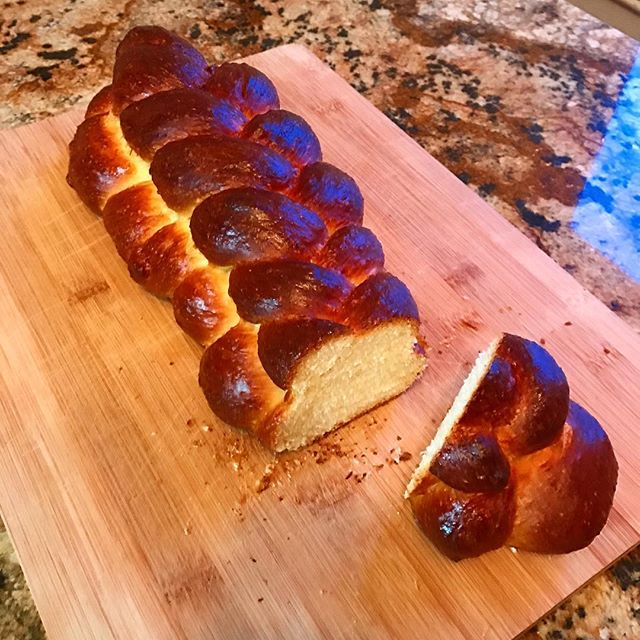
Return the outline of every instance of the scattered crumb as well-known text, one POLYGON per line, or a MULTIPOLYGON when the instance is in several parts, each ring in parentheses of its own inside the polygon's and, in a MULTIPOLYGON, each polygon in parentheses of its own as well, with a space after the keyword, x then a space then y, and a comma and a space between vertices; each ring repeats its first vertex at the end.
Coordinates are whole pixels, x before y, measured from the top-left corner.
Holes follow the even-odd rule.
POLYGON ((412 458, 412 454, 411 453, 407 451, 404 451, 400 454, 399 459, 401 461, 406 461, 411 459, 412 458))
MULTIPOLYGON (((310 451, 311 455, 314 457, 316 464, 323 464, 331 459, 335 457, 342 458, 348 456, 350 452, 343 450, 338 443, 330 442, 321 442, 316 445, 316 447, 310 451)), ((298 460, 296 465, 300 466, 300 461, 298 460)))
POLYGON ((191 443, 193 447, 198 448, 202 447, 205 444, 203 440, 198 438, 196 438, 191 443))
POLYGON ((188 524, 184 526, 183 531, 186 536, 190 535, 192 530, 191 524, 188 524))
POLYGON ((122 372, 124 368, 123 366, 120 366, 118 369, 119 372, 122 372))
POLYGON ((514 547, 509 547, 510 551, 515 554, 519 553, 518 552, 518 550, 514 547))
POLYGON ((471 319, 467 318, 463 318, 460 320, 460 324, 465 327, 469 328, 474 331, 477 331, 479 328, 479 324, 475 321, 471 319))
POLYGON ((262 597, 258 598, 257 602, 260 603, 261 603, 265 600, 263 599, 265 598, 262 597))
POLYGON ((207 424, 203 424, 201 427, 202 431, 207 432, 211 431, 211 427, 207 424))
POLYGON ((401 441, 402 439, 403 438, 399 435, 396 435, 396 439, 397 441, 401 441))
POLYGON ((263 474, 256 484, 256 492, 261 493, 267 489, 270 486, 273 476, 275 465, 274 463, 269 463, 265 468, 263 474))
POLYGON ((174 365, 174 361, 170 361, 169 364, 169 366, 173 366, 174 365))
POLYGON ((345 475, 345 480, 349 480, 353 475, 353 470, 350 470, 346 476, 345 475))
POLYGON ((154 431, 153 431, 149 434, 153 437, 154 436, 156 436, 156 432, 154 431))
POLYGON ((186 423, 188 427, 193 427, 196 423, 196 422, 194 418, 189 418, 186 423))
POLYGON ((250 557, 251 562, 253 563, 257 563, 257 561, 254 557, 250 557))
POLYGON ((540 338, 540 340, 539 341, 541 345, 545 345, 546 344, 546 340, 544 338, 540 338))
POLYGON ((381 464, 375 464, 373 468, 377 471, 378 471, 384 468, 384 464, 380 463, 381 464))
POLYGON ((563 324, 566 326, 572 326, 572 322, 571 321, 567 321, 563 324))
POLYGON ((606 347, 603 347, 603 352, 607 355, 611 353, 611 350, 606 347))

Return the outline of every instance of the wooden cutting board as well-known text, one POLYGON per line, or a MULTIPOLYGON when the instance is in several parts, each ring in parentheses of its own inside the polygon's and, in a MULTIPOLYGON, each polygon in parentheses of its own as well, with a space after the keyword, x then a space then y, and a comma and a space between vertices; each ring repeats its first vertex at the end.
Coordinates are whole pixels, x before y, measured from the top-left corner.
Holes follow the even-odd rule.
POLYGON ((280 91, 283 105, 304 115, 318 133, 327 159, 354 175, 366 196, 366 221, 384 242, 389 269, 405 280, 418 300, 431 362, 423 378, 407 394, 304 451, 275 458, 249 438, 221 424, 211 414, 196 383, 200 349, 176 327, 168 304, 146 293, 130 280, 99 220, 84 207, 65 183, 67 144, 82 113, 75 112, 0 134, 2 229, 0 236, 0 505, 50 638, 222 639, 273 638, 506 638, 519 632, 640 540, 640 393, 640 341, 634 332, 335 74, 302 47, 286 46, 257 55, 250 61, 271 76, 280 91), (403 490, 422 450, 445 413, 476 355, 501 329, 545 341, 571 380, 573 398, 595 414, 610 434, 621 468, 614 508, 603 534, 586 550, 555 558, 503 550, 455 564, 439 555, 414 524, 403 490))

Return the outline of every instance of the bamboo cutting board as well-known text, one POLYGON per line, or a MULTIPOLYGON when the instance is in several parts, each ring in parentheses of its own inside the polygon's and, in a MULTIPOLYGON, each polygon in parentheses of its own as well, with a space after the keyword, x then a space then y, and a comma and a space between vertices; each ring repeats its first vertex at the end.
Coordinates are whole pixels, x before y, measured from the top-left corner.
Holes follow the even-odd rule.
POLYGON ((405 280, 418 300, 431 362, 423 378, 407 394, 303 451, 275 458, 251 440, 221 424, 211 414, 196 383, 200 349, 179 331, 167 304, 147 294, 130 280, 99 220, 86 209, 64 182, 68 142, 81 115, 79 111, 0 134, 2 227, 0 238, 0 505, 50 638, 246 639, 251 638, 507 638, 519 632, 640 540, 640 431, 636 428, 639 409, 640 340, 628 327, 350 87, 302 47, 285 46, 250 59, 276 82, 284 107, 301 113, 317 131, 327 159, 353 175, 366 195, 366 220, 385 245, 388 268, 405 280), (478 352, 502 329, 544 341, 568 374, 574 399, 593 412, 610 434, 621 468, 614 509, 605 530, 590 548, 567 556, 548 557, 502 550, 456 564, 440 556, 418 530, 402 494, 420 452, 434 432, 478 352))

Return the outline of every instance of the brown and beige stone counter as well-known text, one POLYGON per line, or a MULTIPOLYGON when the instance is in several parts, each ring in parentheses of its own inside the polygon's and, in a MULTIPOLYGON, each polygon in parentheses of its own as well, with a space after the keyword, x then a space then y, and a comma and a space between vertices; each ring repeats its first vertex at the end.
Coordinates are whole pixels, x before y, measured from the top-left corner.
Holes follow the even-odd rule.
MULTIPOLYGON (((184 2, 173 0, 19 0, 3 2, 0 21, 0 127, 19 126, 83 103, 107 81, 117 40, 134 24, 155 23, 177 31, 193 41, 212 62, 235 58, 292 41, 305 44, 530 238, 621 317, 640 331, 640 45, 561 0, 327 0, 302 2, 290 0, 224 0, 184 2)), ((640 551, 634 551, 572 597, 522 638, 640 639, 640 551)), ((13 551, 3 531, 0 535, 0 638, 45 637, 13 551)))

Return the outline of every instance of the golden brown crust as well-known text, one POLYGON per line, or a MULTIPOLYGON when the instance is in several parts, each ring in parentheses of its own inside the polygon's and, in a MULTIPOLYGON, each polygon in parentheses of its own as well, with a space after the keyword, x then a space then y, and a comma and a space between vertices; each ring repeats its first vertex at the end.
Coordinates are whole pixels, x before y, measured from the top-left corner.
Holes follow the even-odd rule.
POLYGON ((103 88, 92 98, 87 107, 85 114, 85 120, 96 115, 104 115, 109 113, 112 108, 112 96, 111 85, 108 85, 103 88))
POLYGON ((418 321, 419 317, 417 306, 406 285, 396 277, 386 272, 381 272, 369 277, 355 288, 344 305, 342 321, 350 327, 362 329, 396 318, 405 318, 418 321))
POLYGON ((171 142, 160 149, 155 155, 150 167, 151 177, 167 205, 178 211, 186 211, 211 194, 227 189, 246 186, 270 190, 283 190, 295 177, 296 171, 290 163, 272 150, 250 141, 210 135, 202 135, 171 142))
POLYGON ((351 289, 350 283, 339 273, 308 262, 288 261, 277 261, 241 264, 231 271, 229 292, 236 304, 240 316, 250 322, 256 323, 279 320, 294 317, 310 317, 334 320, 338 315, 351 289))
POLYGON ((207 63, 200 53, 185 40, 173 33, 159 27, 151 26, 142 26, 131 29, 117 47, 114 67, 112 88, 113 96, 113 112, 117 115, 131 103, 158 92, 185 87, 201 87, 210 76, 207 63))
POLYGON ((244 63, 224 63, 215 69, 212 75, 203 88, 214 96, 227 100, 243 112, 249 119, 273 109, 279 109, 279 98, 275 86, 262 72, 244 63))
POLYGON ((301 259, 313 257, 327 241, 327 230, 321 218, 316 214, 279 193, 246 187, 225 190, 206 199, 194 210, 190 224, 195 244, 211 262, 221 265, 235 265, 243 262, 279 259, 301 259))
POLYGON ((348 224, 362 224, 364 204, 362 195, 355 181, 345 173, 329 163, 321 162, 316 162, 305 167, 302 171, 298 182, 293 193, 294 199, 320 215, 329 229, 331 231, 348 224))
POLYGON ((113 241, 119 254, 124 260, 128 261, 133 251, 145 244, 159 229, 173 221, 175 217, 165 206, 151 180, 128 188, 111 197, 108 201, 103 211, 103 220, 106 229, 113 241))
POLYGON ((177 287, 173 293, 172 300, 175 319, 180 327, 190 336, 202 345, 210 344, 225 334, 239 319, 235 305, 228 295, 228 273, 208 266, 191 272, 177 287))
POLYGON ((511 365, 511 373, 515 379, 515 393, 518 400, 518 409, 506 428, 500 431, 500 437, 504 444, 519 454, 535 451, 549 444, 559 436, 566 419, 569 407, 569 387, 564 373, 546 349, 532 341, 505 333, 496 355, 511 365))
POLYGON ((469 425, 472 432, 477 424, 482 422, 497 426, 510 424, 518 408, 518 401, 516 380, 511 362, 502 357, 496 352, 485 376, 478 386, 459 421, 460 430, 465 425, 469 425))
POLYGON ((477 433, 472 435, 448 439, 433 459, 429 469, 432 474, 450 487, 459 491, 489 493, 500 491, 507 486, 511 472, 509 462, 503 452, 494 433, 477 433))
POLYGON ((274 109, 251 119, 243 131, 243 137, 267 146, 286 157, 291 163, 300 168, 308 164, 319 162, 322 158, 320 143, 312 129, 302 117, 285 110, 274 109))
POLYGON ((505 544, 540 553, 564 553, 587 546, 602 529, 610 512, 617 479, 617 463, 609 440, 598 422, 576 403, 569 404, 569 388, 564 374, 550 354, 539 345, 516 336, 504 334, 497 344, 487 371, 421 476, 412 481, 409 497, 417 519, 429 537, 443 553, 454 559, 475 556, 505 544), (491 529, 492 508, 499 527, 491 529))
POLYGON ((264 370, 258 358, 257 335, 257 328, 246 323, 241 322, 207 348, 201 361, 199 381, 209 404, 216 414, 230 425, 256 432, 282 400, 285 393, 274 384, 264 370))
POLYGON ((159 296, 171 296, 173 292, 191 270, 203 265, 198 253, 193 250, 193 242, 185 222, 178 220, 159 229, 143 244, 134 250, 130 255, 128 261, 129 272, 132 278, 152 293, 159 296))
POLYGON ((111 115, 96 115, 88 118, 80 124, 70 145, 70 158, 67 181, 70 186, 74 188, 84 203, 99 215, 107 199, 111 194, 124 187, 137 170, 126 150, 119 144, 111 115))
POLYGON ((555 444, 521 459, 517 468, 519 481, 516 496, 516 519, 508 543, 519 548, 544 553, 566 553, 588 546, 605 525, 610 511, 616 486, 618 465, 609 439, 597 420, 578 404, 572 402, 567 420, 561 436, 555 444))
POLYGON ((332 234, 318 259, 318 263, 341 272, 355 284, 359 284, 368 277, 382 270, 384 265, 384 254, 382 246, 372 231, 359 225, 349 225, 340 228, 332 234))
POLYGON ((514 514, 513 495, 513 485, 508 485, 505 490, 495 493, 468 493, 457 491, 442 483, 429 485, 423 492, 411 494, 410 500, 416 519, 423 530, 440 551, 451 559, 456 560, 477 556, 500 547, 505 544, 512 526, 514 514))
POLYGON ((179 88, 154 94, 131 104, 120 113, 120 120, 123 134, 132 148, 145 160, 150 161, 158 149, 170 142, 193 136, 209 134, 219 136, 237 135, 245 125, 246 119, 243 113, 227 101, 215 97, 202 90, 179 88))

